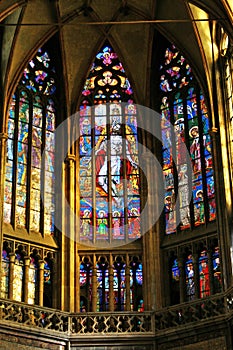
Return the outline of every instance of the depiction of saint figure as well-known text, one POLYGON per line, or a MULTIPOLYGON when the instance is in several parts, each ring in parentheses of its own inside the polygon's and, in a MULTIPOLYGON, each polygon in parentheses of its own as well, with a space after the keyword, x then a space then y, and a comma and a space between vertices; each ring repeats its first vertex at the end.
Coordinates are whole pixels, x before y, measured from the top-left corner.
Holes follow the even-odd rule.
MULTIPOLYGON (((119 190, 121 186, 121 182, 123 174, 123 139, 121 131, 121 125, 118 118, 112 118, 111 131, 110 141, 108 141, 106 136, 100 136, 96 146, 96 164, 97 186, 97 190, 100 189, 107 194, 108 192, 108 161, 110 158, 111 176, 111 190, 112 196, 116 198, 119 194, 119 190), (110 144, 110 156, 107 151, 110 144)), ((136 169, 137 165, 131 156, 131 146, 129 141, 125 138, 126 156, 126 174, 132 173, 132 169, 136 169)))

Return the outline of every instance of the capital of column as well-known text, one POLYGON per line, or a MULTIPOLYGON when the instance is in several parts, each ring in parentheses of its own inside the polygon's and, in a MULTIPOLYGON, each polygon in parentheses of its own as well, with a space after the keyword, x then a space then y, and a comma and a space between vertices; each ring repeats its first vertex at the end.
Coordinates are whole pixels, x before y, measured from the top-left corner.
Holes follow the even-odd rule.
POLYGON ((73 154, 68 154, 65 159, 65 162, 71 164, 69 163, 74 163, 76 160, 76 156, 73 154))
POLYGON ((42 260, 40 260, 38 261, 39 267, 40 270, 44 270, 44 261, 42 260))
POLYGON ((6 133, 0 133, 0 142, 3 142, 7 140, 8 138, 8 134, 6 133))
POLYGON ((26 256, 24 258, 24 264, 25 266, 29 266, 30 262, 30 257, 26 256))
POLYGON ((211 136, 216 136, 219 130, 218 128, 214 127, 213 126, 209 132, 211 136))
POLYGON ((10 263, 14 263, 15 261, 15 253, 11 252, 13 253, 9 253, 9 255, 10 263))

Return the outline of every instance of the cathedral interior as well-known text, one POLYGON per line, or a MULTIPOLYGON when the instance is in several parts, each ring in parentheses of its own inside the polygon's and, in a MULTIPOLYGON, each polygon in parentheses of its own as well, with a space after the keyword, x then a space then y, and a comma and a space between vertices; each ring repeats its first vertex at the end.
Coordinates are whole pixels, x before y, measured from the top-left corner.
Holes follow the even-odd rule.
POLYGON ((1 0, 0 5, 0 82, 0 239, 1 245, 0 278, 0 349, 117 350, 207 350, 233 350, 233 167, 233 3, 229 0, 14 0, 1 0))

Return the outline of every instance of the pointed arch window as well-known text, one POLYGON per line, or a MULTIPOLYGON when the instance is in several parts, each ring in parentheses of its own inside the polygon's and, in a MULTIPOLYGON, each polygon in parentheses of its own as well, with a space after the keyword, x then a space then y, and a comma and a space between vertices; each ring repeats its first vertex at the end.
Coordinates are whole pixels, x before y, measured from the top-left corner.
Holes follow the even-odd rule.
POLYGON ((107 42, 96 56, 86 80, 82 94, 80 106, 80 143, 79 147, 80 167, 80 241, 86 241, 97 242, 103 240, 111 242, 116 241, 122 241, 129 242, 140 237, 140 203, 139 180, 138 153, 137 122, 137 109, 134 103, 133 91, 121 62, 110 45, 107 42), (121 102, 125 103, 124 107, 121 102))
POLYGON ((48 52, 42 47, 24 70, 20 81, 10 102, 8 124, 7 158, 6 165, 4 206, 4 221, 11 224, 15 227, 25 228, 28 230, 39 231, 44 234, 52 234, 54 230, 54 156, 55 139, 54 136, 56 109, 55 111, 56 91, 56 84, 55 71, 48 52), (41 192, 44 192, 45 203, 41 202, 41 192), (42 161, 42 152, 45 151, 45 162, 42 161))
POLYGON ((174 233, 178 230, 191 229, 195 227, 214 220, 216 215, 215 204, 215 193, 212 160, 212 147, 209 133, 210 127, 208 112, 204 96, 198 84, 193 75, 192 70, 185 58, 174 45, 170 45, 166 50, 160 69, 161 113, 161 123, 163 146, 163 168, 165 187, 165 230, 166 234, 174 233), (190 154, 193 174, 192 179, 192 199, 189 203, 188 168, 183 149, 186 146, 190 154), (178 191, 179 189, 179 209, 175 211, 175 204, 178 191), (174 128, 170 126, 174 124, 174 128), (176 169, 174 163, 176 163, 176 169))

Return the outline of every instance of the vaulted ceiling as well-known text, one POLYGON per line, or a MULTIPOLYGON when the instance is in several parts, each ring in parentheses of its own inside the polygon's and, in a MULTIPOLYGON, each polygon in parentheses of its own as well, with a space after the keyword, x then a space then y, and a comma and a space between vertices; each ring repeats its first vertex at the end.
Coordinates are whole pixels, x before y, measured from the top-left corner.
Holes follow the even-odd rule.
MULTIPOLYGON (((232 35, 232 15, 233 5, 230 0, 203 0, 189 2, 184 0, 117 0, 111 1, 101 0, 3 0, 0 3, 0 19, 2 34, 2 51, 1 68, 2 88, 5 93, 5 101, 10 96, 17 81, 20 77, 23 68, 41 45, 57 32, 59 34, 66 85, 68 112, 73 112, 77 99, 78 94, 85 80, 87 73, 95 54, 105 40, 108 39, 122 60, 132 85, 136 82, 136 95, 140 104, 145 103, 148 89, 148 74, 150 67, 152 43, 154 28, 156 28, 183 50, 187 58, 191 60, 193 69, 201 76, 205 76, 204 72, 211 72, 211 68, 209 56, 211 55, 210 41, 211 37, 210 32, 211 19, 216 20, 232 35)), ((211 84, 211 73, 209 73, 209 79, 211 84)))

